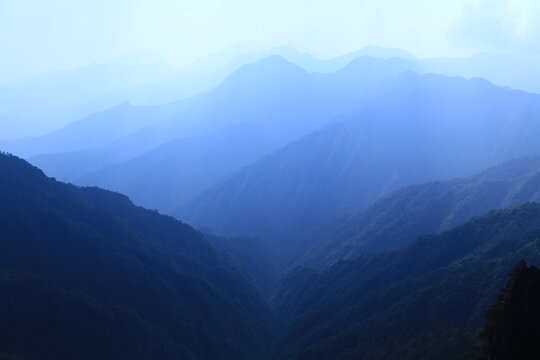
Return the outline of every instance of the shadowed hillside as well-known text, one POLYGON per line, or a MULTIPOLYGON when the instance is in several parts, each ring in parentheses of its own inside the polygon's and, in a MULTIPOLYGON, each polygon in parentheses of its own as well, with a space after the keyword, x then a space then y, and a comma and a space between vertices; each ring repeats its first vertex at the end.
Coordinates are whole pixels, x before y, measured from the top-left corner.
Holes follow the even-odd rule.
POLYGON ((231 258, 210 245, 200 233, 170 217, 134 206, 125 196, 95 188, 77 188, 45 177, 42 172, 16 157, 2 154, 0 158, 0 210, 2 251, 0 255, 0 308, 2 320, 0 327, 0 353, 26 359, 80 358, 85 359, 178 359, 231 359, 263 357, 272 335, 272 325, 269 309, 242 272, 236 269, 231 258))
POLYGON ((274 297, 274 304, 284 326, 279 347, 282 359, 463 359, 472 349, 476 332, 482 325, 489 306, 506 280, 508 271, 522 258, 533 264, 540 264, 540 204, 526 204, 513 210, 496 211, 475 219, 440 235, 420 238, 404 250, 376 255, 365 255, 349 261, 341 261, 320 273, 300 267, 285 275, 274 297))
POLYGON ((399 249, 405 247, 421 235, 439 233, 462 223, 474 216, 482 215, 494 209, 510 208, 528 201, 540 201, 540 157, 529 157, 510 161, 465 178, 404 187, 381 199, 368 208, 333 228, 327 230, 326 235, 314 234, 305 240, 304 248, 298 249, 305 253, 299 263, 320 267, 329 265, 341 259, 350 259, 364 253, 374 253, 399 249))

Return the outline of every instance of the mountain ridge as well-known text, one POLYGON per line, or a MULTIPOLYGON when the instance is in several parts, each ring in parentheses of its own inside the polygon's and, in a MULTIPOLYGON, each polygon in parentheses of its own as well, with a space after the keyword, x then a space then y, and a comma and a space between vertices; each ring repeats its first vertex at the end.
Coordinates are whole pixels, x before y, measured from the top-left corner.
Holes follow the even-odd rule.
POLYGON ((80 188, 47 178, 42 171, 13 156, 0 154, 0 211, 3 230, 0 235, 3 250, 0 256, 0 298, 2 318, 0 347, 10 355, 33 359, 64 358, 77 354, 77 358, 93 359, 98 358, 146 358, 150 357, 200 359, 226 358, 231 359, 264 357, 265 349, 272 337, 273 326, 269 308, 247 276, 236 267, 230 256, 211 245, 201 233, 171 217, 134 206, 126 196, 95 188, 80 188), (41 302, 25 296, 44 297, 41 302), (39 319, 49 322, 41 325, 39 319))
POLYGON ((318 227, 366 207, 382 196, 404 185, 464 176, 513 158, 535 154, 540 151, 536 138, 540 133, 540 125, 535 122, 535 114, 540 108, 540 96, 498 87, 484 80, 472 80, 436 75, 418 75, 409 72, 398 75, 386 91, 363 106, 349 118, 307 135, 240 171, 200 194, 175 213, 196 226, 212 229, 215 233, 226 236, 262 236, 284 242, 307 235, 305 229, 315 231, 318 227))
POLYGON ((439 234, 463 223, 476 216, 480 216, 492 210, 508 208, 512 208, 526 202, 540 201, 540 157, 536 156, 511 160, 473 175, 463 178, 412 185, 401 188, 377 201, 373 205, 358 213, 324 234, 310 237, 303 249, 304 254, 298 263, 315 267, 325 267, 341 259, 351 259, 363 254, 398 250, 407 246, 418 237, 427 234, 439 234))

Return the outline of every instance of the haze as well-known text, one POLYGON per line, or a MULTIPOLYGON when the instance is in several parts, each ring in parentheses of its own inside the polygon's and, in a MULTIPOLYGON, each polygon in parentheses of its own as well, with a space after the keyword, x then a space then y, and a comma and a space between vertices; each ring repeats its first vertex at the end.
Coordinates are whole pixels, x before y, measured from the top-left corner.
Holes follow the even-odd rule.
POLYGON ((319 57, 331 57, 356 50, 369 45, 404 49, 420 57, 471 55, 483 51, 536 50, 540 34, 540 4, 534 0, 472 0, 440 1, 419 0, 405 1, 395 0, 277 1, 159 0, 154 1, 132 0, 97 0, 91 1, 49 0, 0 0, 0 84, 35 74, 87 65, 93 62, 104 62, 128 54, 147 51, 176 66, 186 65, 203 56, 240 44, 252 48, 269 48, 284 45, 308 51, 319 57))
POLYGON ((0 360, 174 360, 429 360, 540 360, 540 2, 536 0, 369 0, 361 1, 151 0, 0 0, 0 360))

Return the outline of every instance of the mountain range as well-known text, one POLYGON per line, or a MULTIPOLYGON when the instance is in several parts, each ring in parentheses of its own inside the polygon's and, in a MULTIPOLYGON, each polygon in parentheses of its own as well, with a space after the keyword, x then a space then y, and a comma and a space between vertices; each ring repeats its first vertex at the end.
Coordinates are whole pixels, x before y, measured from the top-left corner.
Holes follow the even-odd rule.
MULTIPOLYGON (((394 102, 406 97, 409 85, 404 74, 394 82, 395 77, 409 68, 408 60, 395 58, 384 60, 366 57, 358 58, 339 71, 327 74, 309 73, 278 57, 270 57, 240 69, 218 87, 191 99, 166 105, 139 107, 124 105, 82 121, 48 136, 33 140, 29 143, 19 142, 18 153, 29 155, 50 151, 59 153, 32 157, 31 161, 51 175, 63 180, 86 185, 97 185, 113 190, 127 193, 139 204, 170 213, 225 177, 307 133, 338 119, 381 116, 375 108, 400 106, 394 102), (184 156, 187 164, 196 160, 210 146, 218 150, 218 156, 206 155, 206 166, 220 169, 201 186, 197 172, 192 173, 175 164, 175 158, 184 156), (88 129, 98 122, 112 124, 98 128, 107 129, 107 136, 93 135, 88 129), (250 124, 252 142, 237 142, 237 138, 245 138, 246 124, 250 124), (195 153, 182 151, 187 145, 197 142, 195 153), (157 189, 174 196, 154 196, 150 192, 157 189), (231 159, 230 166, 221 166, 221 156, 231 159), (253 155, 245 159, 237 159, 238 152, 253 155), (212 144, 217 136, 223 147, 219 149, 212 144), (174 185, 174 179, 182 178, 184 187, 174 185), (154 174, 152 179, 146 179, 136 174, 154 174), (122 119, 141 119, 141 122, 122 122, 122 119), (280 86, 276 79, 284 79, 280 86), (253 149, 253 142, 260 145, 253 149), (237 135, 234 128, 241 129, 237 135)), ((476 91, 475 96, 485 96, 484 103, 495 102, 503 94, 512 94, 512 99, 520 98, 517 107, 524 107, 527 101, 534 102, 534 95, 495 87, 476 79, 470 85, 448 78, 438 78, 440 83, 426 86, 445 87, 447 81, 457 94, 459 86, 469 87, 463 91, 476 91)), ((420 107, 437 106, 440 99, 425 98, 420 107)), ((495 164, 491 162, 466 169, 459 174, 449 172, 450 177, 495 164)), ((447 109, 424 109, 436 113, 447 109)), ((411 83, 416 92, 422 85, 411 83)), ((481 108, 468 110, 481 112, 481 108)), ((385 114, 389 118, 397 114, 385 114)))
POLYGON ((393 251, 406 247, 421 235, 441 233, 461 224, 476 216, 480 216, 494 209, 512 208, 527 202, 540 201, 540 157, 527 157, 509 161, 467 177, 444 181, 437 181, 403 187, 382 198, 369 207, 348 219, 318 238, 313 235, 305 245, 308 248, 301 248, 303 255, 298 263, 315 267, 326 267, 342 259, 353 259, 363 254, 393 251))
POLYGON ((393 80, 385 90, 350 115, 350 119, 339 122, 308 135, 230 176, 191 200, 177 212, 178 216, 197 227, 206 228, 225 236, 249 236, 262 237, 286 243, 331 224, 342 217, 363 209, 381 197, 402 186, 464 176, 513 158, 537 154, 540 148, 536 140, 540 134, 540 125, 535 121, 540 105, 540 96, 499 87, 480 79, 468 80, 431 74, 419 76, 413 73, 404 73, 393 80))
POLYGON ((440 234, 420 237, 401 250, 385 253, 360 255, 354 259, 340 261, 322 271, 299 266, 285 273, 270 300, 265 301, 253 280, 262 278, 255 274, 269 264, 262 259, 273 255, 262 247, 244 246, 245 241, 207 237, 174 219, 133 205, 125 196, 96 188, 80 188, 47 178, 40 170, 13 156, 2 154, 0 160, 2 231, 0 238, 3 250, 0 256, 0 311, 2 315, 0 346, 3 358, 51 359, 73 357, 82 358, 141 359, 149 357, 199 359, 301 359, 351 358, 458 359, 470 353, 475 343, 475 332, 482 326, 485 313, 506 280, 506 274, 522 259, 532 264, 540 264, 540 204, 528 203, 511 210, 493 211, 440 234))
MULTIPOLYGON (((99 111, 105 110, 118 103, 102 102, 98 101, 109 93, 136 86, 141 86, 148 83, 164 81, 174 75, 176 70, 168 64, 147 53, 140 53, 127 56, 108 62, 100 64, 92 64, 81 68, 54 72, 37 76, 14 84, 1 84, 0 89, 0 128, 2 133, 0 140, 21 138, 31 136, 40 136, 60 128, 72 122, 99 111)), ((12 143, 6 141, 2 143, 8 144, 12 143)))
POLYGON ((533 55, 516 66, 519 55, 481 54, 466 58, 419 59, 404 51, 371 47, 326 60, 286 47, 268 50, 247 44, 207 56, 179 70, 146 53, 40 77, 0 89, 0 129, 39 135, 0 142, 0 147, 17 155, 0 152, 0 360, 31 359, 407 359, 520 358, 516 354, 535 354, 536 348, 540 265, 540 95, 499 85, 534 91, 537 74, 533 55), (23 129, 15 120, 38 121, 38 116, 51 129, 23 129))
POLYGON ((521 259, 536 265, 540 260, 540 204, 526 204, 513 210, 500 210, 472 220, 440 235, 422 237, 401 251, 361 256, 353 260, 341 261, 321 272, 303 267, 296 268, 285 274, 272 301, 282 324, 279 346, 281 359, 462 359, 473 354, 476 332, 482 327, 487 309, 506 282, 507 275, 521 259))
MULTIPOLYGON (((104 146, 86 150, 31 157, 30 161, 43 169, 49 175, 68 181, 81 184, 96 184, 112 190, 124 191, 136 201, 149 197, 140 191, 162 189, 170 193, 176 191, 168 184, 162 183, 156 187, 149 183, 137 189, 124 185, 118 187, 117 174, 129 172, 127 184, 135 182, 141 184, 144 179, 137 179, 137 174, 148 174, 148 164, 152 165, 156 181, 168 181, 170 172, 174 172, 173 178, 182 178, 189 182, 185 194, 175 192, 169 202, 155 201, 144 205, 166 211, 178 208, 182 203, 170 201, 177 199, 189 199, 198 193, 188 191, 192 184, 199 186, 200 177, 173 164, 183 158, 186 163, 192 163, 208 147, 216 148, 218 157, 208 157, 205 163, 208 167, 223 168, 208 185, 212 185, 223 177, 256 160, 260 157, 332 121, 341 113, 366 101, 401 71, 398 59, 384 60, 366 57, 357 60, 338 72, 327 74, 307 72, 280 57, 270 57, 251 65, 246 65, 232 75, 218 87, 188 100, 157 107, 158 114, 154 115, 154 108, 144 108, 135 116, 130 105, 124 110, 132 115, 123 114, 122 109, 99 115, 113 122, 118 118, 134 118, 152 119, 152 124, 134 131, 104 146), (190 143, 200 144, 188 152, 178 152, 190 143), (220 161, 224 157, 229 158, 232 166, 224 167, 220 161), (241 153, 249 155, 249 162, 237 158, 241 153), (250 141, 237 141, 249 133, 250 141)), ((84 124, 92 124, 94 120, 85 118, 74 129, 80 129, 79 136, 69 136, 70 141, 75 144, 88 144, 89 139, 78 142, 76 138, 85 136, 84 124)), ((50 138, 54 144, 62 144, 55 138, 50 138)), ((29 150, 33 146, 23 146, 29 150)))
MULTIPOLYGON (((83 67, 38 75, 16 82, 0 84, 1 105, 0 120, 1 140, 40 136, 59 129, 72 122, 92 114, 126 102, 138 105, 148 105, 163 104, 187 98, 217 86, 231 74, 242 66, 272 55, 282 56, 309 71, 330 72, 336 71, 358 56, 372 56, 384 58, 395 57, 414 58, 403 50, 370 47, 329 60, 320 60, 306 53, 301 53, 289 47, 282 47, 266 50, 262 50, 252 47, 236 46, 224 51, 209 55, 181 68, 176 68, 146 52, 136 53, 103 63, 94 63, 83 67)), ((14 141, 4 141, 3 144, 12 145, 14 141)))

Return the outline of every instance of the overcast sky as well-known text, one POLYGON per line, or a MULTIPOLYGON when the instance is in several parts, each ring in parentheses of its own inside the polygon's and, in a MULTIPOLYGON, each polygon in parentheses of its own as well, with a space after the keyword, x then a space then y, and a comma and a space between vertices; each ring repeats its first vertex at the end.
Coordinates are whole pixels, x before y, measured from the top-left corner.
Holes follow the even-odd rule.
POLYGON ((175 65, 187 64, 197 58, 242 42, 254 42, 265 47, 288 45, 311 52, 321 57, 330 57, 371 45, 406 49, 418 56, 459 56, 489 50, 537 49, 540 41, 540 1, 535 0, 308 0, 44 0, 0 0, 0 81, 31 74, 75 67, 95 62, 103 62, 129 53, 149 51, 175 65))

